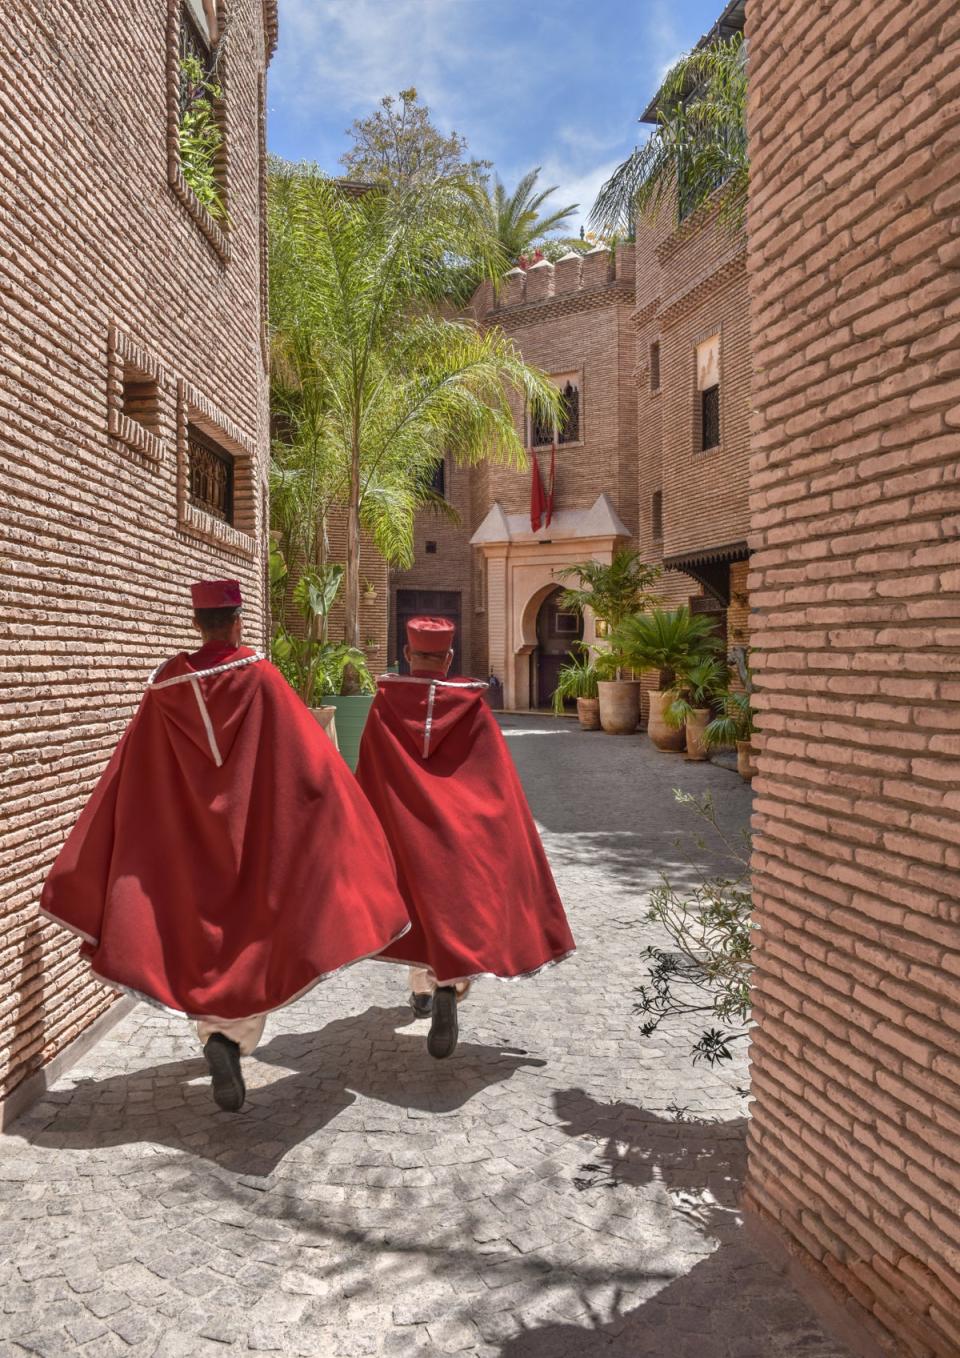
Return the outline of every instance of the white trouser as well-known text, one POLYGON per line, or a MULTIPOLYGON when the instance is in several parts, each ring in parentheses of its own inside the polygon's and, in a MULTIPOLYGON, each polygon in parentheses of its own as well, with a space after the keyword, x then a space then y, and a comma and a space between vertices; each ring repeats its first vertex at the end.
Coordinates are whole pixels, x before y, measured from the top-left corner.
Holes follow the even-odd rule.
POLYGON ((237 1020, 224 1020, 212 1018, 201 1019, 197 1023, 197 1031, 200 1042, 205 1045, 206 1041, 215 1033, 219 1033, 238 1044, 241 1055, 248 1056, 253 1052, 262 1037, 267 1015, 256 1015, 248 1018, 237 1020))
MULTIPOLYGON (((438 982, 434 972, 429 968, 409 967, 409 987, 412 994, 432 994, 437 987, 438 982)), ((470 988, 471 984, 470 980, 456 982, 456 988, 458 1000, 464 999, 470 988)))

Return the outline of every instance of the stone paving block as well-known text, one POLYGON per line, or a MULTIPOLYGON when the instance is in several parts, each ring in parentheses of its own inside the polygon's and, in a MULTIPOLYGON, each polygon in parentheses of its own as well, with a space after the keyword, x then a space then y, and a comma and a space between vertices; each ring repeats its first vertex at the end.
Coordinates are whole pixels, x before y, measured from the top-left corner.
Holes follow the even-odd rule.
MULTIPOLYGON (((559 755, 551 741, 511 741, 580 946, 575 958, 535 979, 510 986, 480 981, 461 1013, 461 1046, 451 1062, 433 1063, 425 1051, 426 1026, 409 1015, 402 970, 367 963, 316 988, 301 1002, 269 1017, 262 1047, 246 1064, 250 1098, 241 1116, 215 1110, 190 1026, 141 1005, 11 1130, 0 1180, 0 1221, 19 1267, 0 1274, 0 1340, 22 1354, 192 1358, 262 1352, 328 1358, 476 1355, 480 1358, 685 1358, 849 1358, 813 1320, 784 1277, 758 1260, 736 1235, 736 1194, 743 1170, 745 1067, 717 1073, 689 1062, 690 1029, 641 1038, 632 1012, 633 988, 644 979, 638 953, 658 936, 644 918, 644 895, 684 858, 674 842, 684 825, 669 788, 712 789, 730 829, 746 820, 750 790, 726 770, 663 760, 640 739, 602 740, 570 730, 559 755)), ((550 729, 550 718, 507 717, 511 730, 550 729)))

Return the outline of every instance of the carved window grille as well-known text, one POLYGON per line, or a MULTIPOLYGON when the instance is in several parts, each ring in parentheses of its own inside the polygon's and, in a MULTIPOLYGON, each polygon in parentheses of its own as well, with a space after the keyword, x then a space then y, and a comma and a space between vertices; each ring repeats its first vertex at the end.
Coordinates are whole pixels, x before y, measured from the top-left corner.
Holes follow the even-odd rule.
POLYGON ((557 442, 561 444, 580 442, 580 395, 578 387, 572 381, 567 381, 561 391, 561 396, 564 415, 558 434, 557 442))
POLYGON ((555 431, 551 420, 534 411, 531 415, 530 427, 531 431, 531 445, 535 447, 549 445, 555 440, 555 431))
POLYGON ((214 64, 211 46, 190 11, 188 6, 185 2, 181 4, 179 30, 179 58, 181 65, 179 75, 179 108, 181 121, 189 110, 195 96, 191 83, 182 68, 182 63, 194 57, 199 64, 205 78, 210 78, 214 73, 214 64))
POLYGON ((701 450, 706 451, 720 446, 720 388, 718 384, 701 391, 701 450))
POLYGON ((230 454, 216 445, 211 439, 191 424, 188 428, 187 446, 188 456, 189 498, 193 505, 223 522, 232 525, 234 521, 234 461, 230 454))

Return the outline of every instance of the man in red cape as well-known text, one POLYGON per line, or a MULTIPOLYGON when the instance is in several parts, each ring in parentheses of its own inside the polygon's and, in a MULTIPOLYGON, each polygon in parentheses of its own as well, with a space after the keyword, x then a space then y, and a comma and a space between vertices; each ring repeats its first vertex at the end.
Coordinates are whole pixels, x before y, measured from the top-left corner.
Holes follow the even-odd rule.
POLYGON ((518 776, 495 718, 484 700, 485 682, 446 678, 452 661, 453 624, 442 618, 416 618, 407 624, 409 674, 381 677, 361 745, 356 777, 380 819, 395 857, 399 884, 412 921, 410 931, 383 951, 382 959, 411 963, 412 1006, 416 1014, 432 1014, 428 1050, 438 1059, 454 1052, 458 1033, 457 1004, 474 977, 491 976, 505 979, 528 976, 570 955, 576 947, 518 776))
POLYGON ((252 1052, 262 1033, 266 1014, 293 1001, 319 981, 353 962, 377 953, 409 927, 386 840, 365 799, 333 744, 278 671, 256 651, 241 645, 241 594, 237 581, 205 581, 192 586, 195 625, 204 643, 197 652, 178 654, 155 670, 135 715, 47 878, 40 903, 44 914, 81 936, 94 976, 116 987, 197 1021, 219 1107, 236 1111, 246 1097, 239 1058, 252 1052))

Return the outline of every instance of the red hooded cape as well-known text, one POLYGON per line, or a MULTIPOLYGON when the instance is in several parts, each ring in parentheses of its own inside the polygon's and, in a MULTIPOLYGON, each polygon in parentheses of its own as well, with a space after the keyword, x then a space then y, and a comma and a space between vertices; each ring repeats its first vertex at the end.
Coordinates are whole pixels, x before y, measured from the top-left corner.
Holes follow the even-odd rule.
POLYGON ((427 677, 387 675, 381 678, 363 736, 356 776, 383 825, 394 855, 400 888, 412 920, 411 930, 382 953, 384 959, 431 967, 441 984, 484 975, 506 978, 528 975, 569 955, 576 948, 522 786, 495 718, 483 700, 485 684, 463 679, 439 681, 427 677))
POLYGON ((409 926, 385 838, 347 767, 316 721, 273 666, 248 648, 206 646, 194 658, 180 653, 153 675, 139 708, 47 878, 41 899, 42 912, 86 939, 82 950, 98 978, 191 1017, 242 1018, 280 1008, 332 972, 377 952, 409 926))

